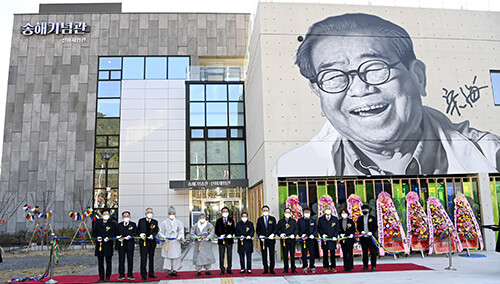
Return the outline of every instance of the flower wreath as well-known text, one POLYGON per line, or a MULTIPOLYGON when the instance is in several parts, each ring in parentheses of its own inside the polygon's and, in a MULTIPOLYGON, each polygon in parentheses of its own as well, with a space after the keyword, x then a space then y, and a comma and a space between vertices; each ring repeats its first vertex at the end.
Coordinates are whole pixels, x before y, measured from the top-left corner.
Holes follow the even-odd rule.
POLYGON ((286 201, 286 208, 290 208, 292 212, 291 213, 293 219, 297 221, 299 219, 302 217, 302 207, 300 206, 300 202, 297 195, 292 195, 288 197, 286 201))
POLYGON ((457 233, 467 240, 472 240, 477 237, 480 245, 480 249, 483 250, 484 245, 481 232, 477 220, 471 207, 465 196, 461 193, 456 196, 454 200, 455 205, 454 216, 455 223, 456 225, 457 233))
POLYGON ((328 205, 331 207, 332 212, 332 216, 338 217, 338 214, 336 209, 335 204, 331 196, 329 195, 324 195, 320 197, 318 204, 318 217, 320 217, 324 215, 325 206, 328 205))
POLYGON ((411 240, 412 236, 417 236, 419 240, 427 240, 429 236, 429 232, 427 220, 427 217, 419 201, 419 195, 415 192, 411 192, 406 195, 407 207, 407 238, 406 240, 408 244, 411 244, 411 240))
MULTIPOLYGON (((455 228, 450 218, 443 207, 439 199, 432 196, 427 199, 427 210, 429 229, 429 234, 432 241, 436 237, 441 238, 448 234, 450 230, 458 252, 463 250, 462 246, 455 228)), ((429 254, 432 254, 434 250, 434 246, 433 245, 429 247, 429 254)))
MULTIPOLYGON (((410 253, 406 241, 405 233, 401 224, 390 194, 386 192, 381 192, 377 199, 377 210, 379 237, 379 242, 383 248, 385 241, 384 237, 389 237, 396 241, 401 241, 404 248, 406 254, 410 253)), ((383 256, 385 253, 382 247, 380 252, 383 256)))

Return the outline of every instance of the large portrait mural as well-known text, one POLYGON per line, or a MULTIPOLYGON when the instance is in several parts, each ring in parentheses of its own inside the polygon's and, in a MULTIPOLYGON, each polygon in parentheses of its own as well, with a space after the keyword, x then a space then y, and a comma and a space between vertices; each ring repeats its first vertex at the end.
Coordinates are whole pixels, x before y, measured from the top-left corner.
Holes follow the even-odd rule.
POLYGON ((377 16, 366 14, 346 14, 327 18, 312 24, 296 53, 295 62, 312 90, 320 99, 322 113, 328 120, 319 132, 306 143, 281 155, 277 161, 273 172, 275 176, 335 176, 358 175, 407 175, 500 172, 500 139, 497 135, 472 128, 467 120, 453 124, 446 115, 460 115, 460 110, 476 100, 483 86, 475 86, 475 80, 461 90, 466 100, 464 104, 457 103, 458 94, 445 90, 444 98, 448 104, 447 114, 422 104, 422 97, 426 95, 426 64, 416 57, 411 37, 404 28, 377 16))

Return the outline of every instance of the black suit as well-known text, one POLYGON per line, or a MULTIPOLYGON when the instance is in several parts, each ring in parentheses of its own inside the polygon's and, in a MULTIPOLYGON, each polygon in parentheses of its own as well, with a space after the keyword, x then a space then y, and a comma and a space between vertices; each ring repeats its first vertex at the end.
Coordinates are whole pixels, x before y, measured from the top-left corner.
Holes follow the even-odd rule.
MULTIPOLYGON (((232 263, 232 250, 234 239, 232 238, 226 238, 218 240, 219 256, 220 268, 223 273, 225 271, 224 262, 224 258, 227 254, 227 272, 231 271, 232 263)), ((233 219, 228 217, 229 218, 224 218, 220 217, 216 222, 215 230, 215 234, 219 237, 223 235, 227 236, 228 235, 232 235, 234 238, 235 232, 235 223, 233 219), (226 222, 223 220, 226 219, 226 222)))
POLYGON ((267 238, 260 241, 261 245, 263 266, 265 273, 270 269, 270 271, 274 271, 275 263, 275 239, 266 239, 272 234, 276 234, 277 223, 275 218, 272 216, 267 216, 267 225, 266 225, 264 216, 258 217, 256 229, 257 236, 264 236, 267 238), (269 251, 269 258, 270 262, 268 267, 267 259, 268 253, 269 251))
POLYGON ((154 276, 154 254, 156 246, 156 240, 151 240, 147 239, 151 234, 155 238, 159 231, 158 220, 152 219, 148 222, 146 218, 139 219, 137 230, 137 235, 143 233, 146 235, 146 240, 139 240, 140 251, 141 259, 141 274, 142 278, 146 278, 147 274, 146 269, 146 265, 149 259, 149 276, 154 276))
MULTIPOLYGON (((326 234, 328 238, 338 237, 340 231, 339 222, 336 216, 330 215, 328 220, 326 215, 324 215, 318 219, 318 232, 321 238, 326 234)), ((323 257, 323 266, 325 269, 330 268, 336 268, 336 262, 335 253, 337 245, 337 241, 322 241, 323 257), (330 262, 329 264, 328 253, 330 253, 330 262)))
MULTIPOLYGON (((378 249, 370 236, 360 237, 359 241, 362 247, 363 257, 362 256, 364 268, 368 268, 368 249, 370 252, 370 257, 372 269, 376 267, 376 262, 378 254, 378 249)), ((371 232, 373 237, 377 236, 378 228, 376 218, 372 215, 368 215, 367 223, 368 231, 366 231, 364 229, 364 216, 360 216, 357 221, 357 231, 361 233, 364 231, 366 233, 371 232)))
MULTIPOLYGON (((252 267, 251 263, 252 259, 251 259, 253 251, 253 240, 242 239, 244 240, 237 240, 238 244, 238 252, 240 259, 240 269, 245 270, 245 255, 246 257, 246 269, 251 271, 252 267)), ((243 221, 238 222, 236 226, 236 231, 235 233, 237 237, 249 237, 247 236, 253 237, 255 233, 253 223, 247 220, 248 221, 244 223, 243 221)))
POLYGON ((309 260, 310 264, 309 266, 311 269, 315 267, 315 247, 317 243, 317 239, 310 239, 309 236, 312 235, 317 238, 318 233, 316 221, 310 218, 307 219, 304 217, 299 219, 297 224, 298 226, 298 234, 301 236, 305 234, 308 239, 300 241, 301 245, 302 253, 302 258, 303 268, 306 268, 308 266, 307 259, 307 252, 309 252, 309 260))
POLYGON ((137 233, 137 227, 134 222, 130 222, 125 226, 124 222, 120 222, 117 227, 117 236, 125 237, 130 236, 131 238, 130 240, 116 241, 116 248, 119 254, 119 273, 120 277, 125 277, 125 255, 127 258, 127 277, 133 277, 133 265, 134 245, 135 243, 133 237, 136 237, 137 233))
POLYGON ((295 260, 295 246, 296 242, 295 238, 298 232, 298 227, 296 221, 290 217, 287 221, 284 216, 278 223, 276 232, 279 236, 284 233, 287 237, 293 235, 294 238, 288 238, 281 240, 281 244, 283 248, 283 252, 284 254, 283 258, 284 262, 284 273, 288 272, 288 259, 290 256, 290 260, 292 271, 296 271, 295 260))
POLYGON ((99 276, 102 280, 106 274, 106 279, 109 279, 111 275, 112 266, 111 262, 113 253, 113 241, 104 241, 105 238, 111 239, 116 237, 116 223, 111 220, 105 222, 101 219, 98 220, 93 223, 93 230, 92 234, 94 238, 102 237, 102 241, 96 243, 95 254, 98 258, 98 266, 99 276), (104 258, 106 261, 106 270, 105 272, 104 265, 104 258))
MULTIPOLYGON (((345 240, 340 241, 341 246, 343 254, 344 269, 348 271, 353 270, 353 246, 355 241, 353 237, 345 240)), ((346 238, 350 236, 350 235, 354 235, 356 231, 356 227, 354 222, 351 218, 347 218, 346 227, 344 230, 343 223, 342 219, 339 220, 340 234, 344 234, 346 238)))

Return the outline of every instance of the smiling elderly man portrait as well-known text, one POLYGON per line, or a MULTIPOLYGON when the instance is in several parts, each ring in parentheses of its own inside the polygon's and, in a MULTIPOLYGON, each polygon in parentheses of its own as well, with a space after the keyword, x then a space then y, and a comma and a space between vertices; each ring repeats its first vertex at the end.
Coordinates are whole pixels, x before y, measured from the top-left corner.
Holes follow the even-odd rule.
POLYGON ((441 111, 422 105, 422 97, 426 95, 426 68, 424 63, 416 58, 410 36, 402 27, 376 16, 365 14, 345 14, 327 18, 312 25, 297 51, 295 62, 303 76, 309 80, 310 89, 319 97, 323 114, 328 120, 319 133, 307 143, 284 154, 277 161, 273 172, 275 176, 298 176, 432 174, 483 172, 498 172, 500 168, 500 138, 493 134, 470 128, 468 120, 454 125, 441 111))

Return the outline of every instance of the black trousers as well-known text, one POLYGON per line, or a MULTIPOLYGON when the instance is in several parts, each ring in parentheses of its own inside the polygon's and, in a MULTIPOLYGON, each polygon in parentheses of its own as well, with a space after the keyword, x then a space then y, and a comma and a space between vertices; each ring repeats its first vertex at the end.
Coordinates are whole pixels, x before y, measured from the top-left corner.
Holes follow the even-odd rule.
POLYGON ((287 271, 289 267, 289 266, 288 262, 290 258, 290 266, 292 270, 296 270, 295 261, 295 248, 296 240, 294 239, 287 239, 283 240, 281 241, 283 249, 283 254, 284 270, 287 271))
POLYGON ((351 242, 341 242, 341 247, 343 255, 343 259, 344 269, 348 270, 353 269, 353 243, 351 242))
POLYGON ((239 253, 240 263, 241 270, 245 270, 245 255, 246 257, 246 268, 247 270, 251 270, 252 268, 252 253, 250 252, 246 253, 239 253))
POLYGON ((337 245, 337 244, 335 241, 333 247, 335 248, 333 249, 328 249, 331 247, 329 243, 331 241, 329 241, 326 243, 327 244, 322 246, 323 256, 323 266, 325 269, 328 268, 336 268, 336 259, 335 252, 337 245), (328 253, 330 252, 330 263, 329 260, 328 253))
POLYGON ((361 237, 360 239, 360 243, 362 248, 363 256, 362 255, 363 263, 364 267, 368 267, 368 251, 370 251, 370 255, 371 265, 372 268, 376 267, 376 262, 378 254, 378 250, 377 246, 373 242, 371 237, 361 237))
POLYGON ((273 240, 265 239, 265 240, 260 242, 262 253, 262 259, 264 271, 268 271, 270 268, 270 271, 274 271, 275 263, 275 242, 277 241, 273 240), (268 266, 268 261, 267 259, 269 253, 269 264, 268 266))
POLYGON ((311 269, 315 267, 315 242, 318 242, 314 239, 308 239, 306 240, 305 241, 305 248, 304 245, 304 241, 300 242, 302 253, 302 267, 304 268, 308 267, 308 261, 307 252, 309 252, 309 266, 311 269))
POLYGON ((141 260, 140 269, 142 278, 146 278, 147 276, 146 265, 149 259, 149 276, 153 276, 154 274, 154 257, 155 247, 152 245, 148 243, 147 242, 145 247, 141 242, 140 248, 140 252, 141 260))
POLYGON ((225 270, 224 263, 225 255, 227 255, 227 269, 228 271, 231 270, 232 264, 232 249, 233 245, 231 244, 227 244, 227 243, 223 245, 219 244, 219 248, 218 246, 219 252, 219 256, 220 270, 223 271, 225 270))
POLYGON ((108 279, 109 279, 111 275, 112 269, 112 256, 98 256, 98 267, 99 277, 103 279, 105 275, 107 280, 108 279), (105 270, 104 263, 104 258, 106 261, 106 268, 105 270))
POLYGON ((134 250, 129 248, 119 248, 118 252, 119 256, 119 269, 118 269, 120 277, 124 277, 125 275, 125 256, 127 259, 127 276, 129 277, 133 277, 133 262, 134 250))

